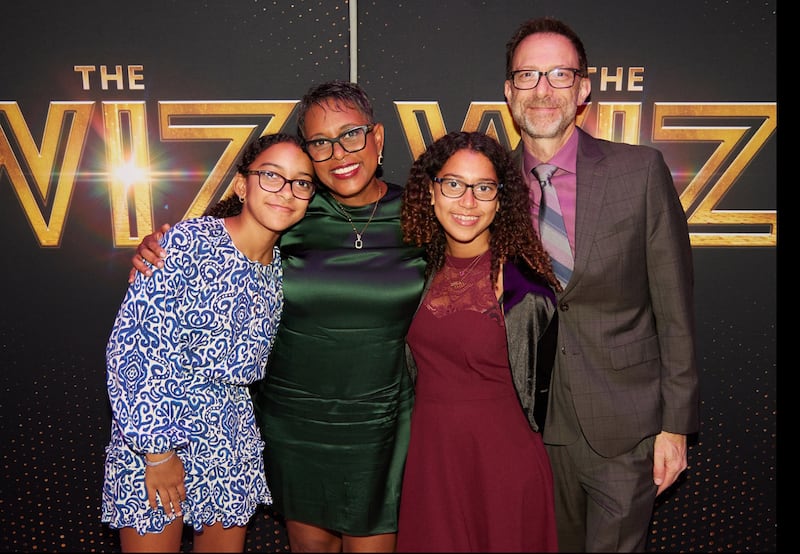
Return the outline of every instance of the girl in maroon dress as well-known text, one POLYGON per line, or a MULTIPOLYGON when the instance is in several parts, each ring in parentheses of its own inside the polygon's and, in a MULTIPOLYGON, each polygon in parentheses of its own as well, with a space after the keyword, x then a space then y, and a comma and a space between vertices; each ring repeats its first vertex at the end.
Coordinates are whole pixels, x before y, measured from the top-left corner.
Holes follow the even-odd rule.
POLYGON ((508 152, 492 138, 479 132, 453 132, 434 142, 413 164, 404 192, 402 227, 405 241, 427 248, 426 289, 407 336, 408 366, 415 383, 416 400, 412 416, 410 444, 402 486, 397 551, 547 552, 557 550, 552 473, 540 433, 555 350, 556 317, 554 289, 558 287, 549 259, 531 225, 527 188, 508 152))

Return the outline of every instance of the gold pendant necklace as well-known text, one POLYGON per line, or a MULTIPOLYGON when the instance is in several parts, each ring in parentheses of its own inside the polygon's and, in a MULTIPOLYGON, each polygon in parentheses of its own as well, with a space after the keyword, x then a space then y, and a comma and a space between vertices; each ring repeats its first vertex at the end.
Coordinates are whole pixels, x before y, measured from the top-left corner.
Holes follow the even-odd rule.
POLYGON ((465 281, 467 277, 476 267, 488 250, 486 250, 471 261, 467 267, 459 271, 455 266, 451 264, 451 267, 456 271, 458 278, 450 282, 450 287, 457 290, 462 288, 466 285, 465 281))
POLYGON ((382 197, 380 187, 379 185, 378 197, 375 202, 370 216, 360 233, 354 224, 352 218, 346 208, 331 195, 331 197, 337 205, 351 226, 356 236, 354 243, 354 249, 363 249, 363 243, 362 236, 371 222, 377 210, 378 205, 382 197))

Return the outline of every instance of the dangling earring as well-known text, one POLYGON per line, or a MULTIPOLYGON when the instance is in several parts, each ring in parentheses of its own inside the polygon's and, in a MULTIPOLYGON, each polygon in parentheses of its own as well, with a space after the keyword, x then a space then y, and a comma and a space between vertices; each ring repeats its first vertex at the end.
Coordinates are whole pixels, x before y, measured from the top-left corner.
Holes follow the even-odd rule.
POLYGON ((244 204, 245 202, 245 197, 238 197, 241 204, 244 204))
POLYGON ((379 153, 378 162, 379 167, 381 164, 382 166, 383 161, 383 152, 379 153))

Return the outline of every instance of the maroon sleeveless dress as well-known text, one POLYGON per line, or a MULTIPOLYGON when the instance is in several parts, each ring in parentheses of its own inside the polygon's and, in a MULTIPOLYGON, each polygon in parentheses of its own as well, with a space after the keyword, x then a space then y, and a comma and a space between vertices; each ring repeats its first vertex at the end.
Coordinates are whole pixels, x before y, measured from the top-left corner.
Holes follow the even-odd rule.
POLYGON ((489 280, 490 256, 485 256, 472 266, 475 259, 448 258, 444 268, 437 274, 412 323, 407 337, 418 371, 410 441, 401 494, 397 552, 538 552, 557 551, 552 474, 542 438, 528 426, 512 383, 502 311, 489 280))

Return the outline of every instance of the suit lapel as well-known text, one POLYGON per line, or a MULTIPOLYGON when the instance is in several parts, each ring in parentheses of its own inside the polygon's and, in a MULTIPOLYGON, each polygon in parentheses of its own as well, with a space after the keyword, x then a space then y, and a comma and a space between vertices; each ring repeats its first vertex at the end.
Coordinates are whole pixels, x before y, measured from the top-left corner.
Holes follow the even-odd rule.
POLYGON ((603 215, 602 207, 606 189, 608 185, 609 176, 604 154, 598 146, 598 141, 580 128, 576 128, 579 135, 579 141, 577 159, 576 219, 575 226, 575 259, 573 275, 564 292, 570 291, 574 283, 578 282, 588 263, 589 247, 593 243, 599 220, 603 215))

